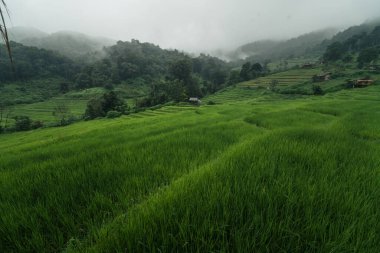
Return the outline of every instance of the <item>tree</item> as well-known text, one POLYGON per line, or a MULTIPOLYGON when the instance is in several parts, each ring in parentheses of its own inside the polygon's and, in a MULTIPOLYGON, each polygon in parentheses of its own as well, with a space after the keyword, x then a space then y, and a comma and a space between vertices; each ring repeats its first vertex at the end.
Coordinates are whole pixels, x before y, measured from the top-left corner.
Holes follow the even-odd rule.
POLYGON ((312 86, 313 94, 316 95, 323 95, 324 93, 324 92, 320 85, 314 85, 312 86))
POLYGON ((252 65, 250 71, 251 78, 255 78, 259 77, 263 74, 264 70, 264 69, 260 63, 256 63, 252 65))
POLYGON ((86 73, 82 73, 77 76, 76 81, 77 88, 81 89, 88 88, 91 86, 92 82, 91 77, 86 73))
POLYGON ((99 99, 91 99, 87 104, 86 110, 85 113, 85 118, 88 119, 94 119, 100 117, 104 117, 105 115, 105 113, 102 106, 102 101, 99 99))
POLYGON ((325 54, 323 55, 323 59, 327 61, 336 61, 340 59, 341 59, 345 52, 345 49, 342 43, 338 42, 336 42, 327 47, 325 54))
POLYGON ((69 84, 66 82, 62 82, 61 81, 60 86, 59 88, 61 93, 64 94, 68 92, 69 92, 70 88, 69 84))
POLYGON ((183 101, 186 97, 185 88, 184 82, 177 79, 176 80, 170 81, 167 84, 167 92, 169 96, 169 98, 177 102, 183 101))
POLYGON ((269 85, 269 89, 272 91, 275 91, 277 88, 279 81, 274 79, 273 81, 272 79, 269 85))
POLYGON ((228 81, 228 85, 232 85, 236 84, 240 82, 240 75, 239 71, 235 70, 231 70, 229 74, 228 81))
POLYGON ((242 81, 247 81, 251 79, 250 72, 251 68, 251 64, 252 63, 248 62, 244 64, 243 64, 242 68, 240 72, 240 77, 242 81))
POLYGON ((93 99, 88 102, 87 107, 85 113, 85 117, 88 119, 94 119, 100 117, 104 117, 110 111, 115 111, 123 113, 127 110, 127 104, 120 98, 117 95, 114 91, 109 91, 111 92, 106 92, 102 97, 93 99))
POLYGON ((177 79, 186 83, 190 78, 192 73, 192 63, 188 59, 184 59, 173 63, 170 67, 170 74, 175 78, 173 79, 177 79))
POLYGON ((53 116, 55 116, 59 122, 60 125, 63 126, 69 124, 69 120, 72 115, 71 114, 70 110, 65 103, 60 103, 56 105, 53 112, 53 116))
POLYGON ((31 129, 31 125, 32 123, 31 119, 27 116, 17 116, 13 119, 15 119, 15 130, 18 131, 26 131, 31 129))
POLYGON ((366 64, 370 63, 378 58, 379 54, 379 50, 377 48, 373 48, 367 48, 361 51, 360 52, 357 61, 358 61, 359 67, 361 67, 365 64, 366 64))
POLYGON ((113 111, 125 112, 125 105, 124 101, 117 96, 116 92, 112 91, 111 91, 104 94, 102 100, 102 108, 105 113, 112 110, 113 111))

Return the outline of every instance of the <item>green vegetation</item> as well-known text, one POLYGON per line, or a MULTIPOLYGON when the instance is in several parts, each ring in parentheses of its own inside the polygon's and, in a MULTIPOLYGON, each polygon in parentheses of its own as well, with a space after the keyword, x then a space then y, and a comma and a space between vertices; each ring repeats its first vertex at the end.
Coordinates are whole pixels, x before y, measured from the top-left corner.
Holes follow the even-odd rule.
MULTIPOLYGON (((60 77, 69 80, 75 76, 78 66, 72 61, 63 56, 62 56, 57 53, 43 49, 39 49, 32 47, 27 47, 11 41, 10 45, 12 49, 12 56, 15 64, 13 65, 14 71, 12 71, 12 67, 8 59, 4 57, 0 58, 0 83, 23 80, 21 81, 29 80, 33 78, 39 78, 60 77)), ((7 50, 0 46, 0 54, 4 55, 7 50)))
POLYGON ((262 56, 228 64, 220 59, 205 55, 191 57, 175 50, 164 50, 155 45, 134 40, 105 48, 106 55, 102 59, 73 61, 50 51, 14 44, 15 76, 6 70, 11 65, 1 58, 0 87, 0 134, 0 177, 0 252, 318 252, 350 252, 377 253, 380 249, 380 113, 379 109, 380 75, 378 64, 380 27, 373 27, 364 34, 357 34, 367 26, 347 30, 322 43, 322 39, 330 36, 329 31, 313 33, 285 42, 256 43, 246 46, 246 50, 273 51, 273 62, 262 56), (202 98, 201 104, 193 105, 187 102, 190 97, 202 98), (358 79, 372 79, 366 81, 357 89, 358 79))
POLYGON ((360 68, 372 63, 376 63, 380 53, 380 26, 376 26, 369 34, 365 33, 354 35, 346 40, 342 42, 335 42, 329 45, 323 57, 325 61, 330 62, 335 62, 341 60, 345 62, 353 59, 353 55, 358 54, 357 61, 360 68))
POLYGON ((0 160, 0 242, 4 251, 71 252, 144 252, 164 251, 201 252, 219 251, 250 252, 254 251, 319 252, 378 252, 379 247, 380 213, 378 208, 380 196, 379 165, 379 114, 378 109, 380 85, 364 89, 346 90, 317 97, 302 97, 272 93, 268 91, 238 87, 225 89, 206 99, 215 101, 216 105, 199 107, 185 106, 169 106, 115 119, 106 119, 79 123, 63 128, 54 128, 0 136, 1 155, 0 160))

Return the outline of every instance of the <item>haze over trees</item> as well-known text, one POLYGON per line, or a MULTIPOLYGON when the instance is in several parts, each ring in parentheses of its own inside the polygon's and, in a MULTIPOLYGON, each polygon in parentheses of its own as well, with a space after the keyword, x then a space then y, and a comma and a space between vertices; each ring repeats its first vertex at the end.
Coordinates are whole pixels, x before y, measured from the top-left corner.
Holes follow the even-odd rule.
MULTIPOLYGON (((34 39, 28 34, 19 33, 19 42, 8 42, 3 13, 0 12, 5 45, 0 52, 0 252, 62 252, 67 253, 100 252, 337 252, 380 253, 380 144, 380 113, 379 109, 380 73, 378 62, 380 51, 380 26, 361 26, 348 29, 334 36, 332 30, 314 32, 285 41, 261 41, 245 45, 233 52, 245 58, 230 62, 206 54, 192 55, 181 51, 164 49, 157 45, 134 39, 102 47, 92 38, 76 34, 61 33, 50 35, 36 32, 34 39), (7 46, 12 48, 14 65, 6 58, 7 46)), ((214 13, 209 12, 206 18, 212 20, 214 13)), ((7 6, 0 0, 0 10, 7 6)), ((242 24, 248 34, 247 24, 242 24)))

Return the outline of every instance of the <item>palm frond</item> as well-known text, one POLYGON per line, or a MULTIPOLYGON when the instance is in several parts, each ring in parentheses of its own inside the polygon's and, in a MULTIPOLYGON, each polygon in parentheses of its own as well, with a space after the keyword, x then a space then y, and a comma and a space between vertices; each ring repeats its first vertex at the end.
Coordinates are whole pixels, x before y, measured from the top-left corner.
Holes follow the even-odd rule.
POLYGON ((13 68, 13 59, 10 44, 7 28, 4 15, 4 10, 5 12, 9 18, 9 11, 7 6, 4 0, 0 0, 0 33, 1 37, 5 44, 8 54, 10 60, 13 68))

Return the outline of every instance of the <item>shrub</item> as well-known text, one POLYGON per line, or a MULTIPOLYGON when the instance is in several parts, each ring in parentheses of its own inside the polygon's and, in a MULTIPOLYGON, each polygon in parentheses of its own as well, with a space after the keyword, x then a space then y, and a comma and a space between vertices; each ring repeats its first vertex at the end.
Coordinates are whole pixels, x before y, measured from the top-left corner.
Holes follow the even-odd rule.
POLYGON ((44 126, 42 121, 33 121, 31 124, 31 129, 35 129, 42 128, 44 126))
POLYGON ((32 123, 31 119, 27 116, 18 116, 14 118, 16 122, 15 123, 15 131, 26 131, 31 129, 31 125, 32 123))
POLYGON ((213 105, 217 104, 213 101, 211 100, 207 102, 207 105, 213 105))
POLYGON ((122 114, 121 112, 117 111, 108 111, 106 117, 111 119, 112 118, 117 118, 121 116, 122 114))
POLYGON ((124 100, 118 97, 118 96, 114 91, 110 91, 103 94, 103 96, 98 98, 93 99, 88 102, 85 114, 85 119, 92 119, 106 116, 109 111, 117 111, 121 114, 128 110, 128 107, 124 100))
POLYGON ((314 85, 312 86, 313 94, 316 95, 323 95, 324 93, 324 92, 320 85, 314 85))

